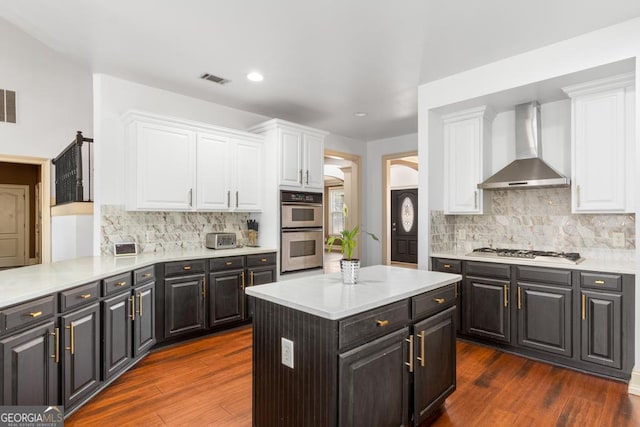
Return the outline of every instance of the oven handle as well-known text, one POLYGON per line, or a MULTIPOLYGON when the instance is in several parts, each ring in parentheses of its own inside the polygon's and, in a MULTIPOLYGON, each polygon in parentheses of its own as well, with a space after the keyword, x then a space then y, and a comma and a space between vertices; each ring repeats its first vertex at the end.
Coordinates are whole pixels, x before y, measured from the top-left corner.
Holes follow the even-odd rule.
POLYGON ((282 233, 304 232, 315 232, 322 233, 323 229, 321 228, 282 228, 282 233))
POLYGON ((323 207, 322 203, 313 203, 299 202, 301 203, 293 202, 282 202, 281 205, 284 206, 301 207, 299 206, 318 207, 323 207))

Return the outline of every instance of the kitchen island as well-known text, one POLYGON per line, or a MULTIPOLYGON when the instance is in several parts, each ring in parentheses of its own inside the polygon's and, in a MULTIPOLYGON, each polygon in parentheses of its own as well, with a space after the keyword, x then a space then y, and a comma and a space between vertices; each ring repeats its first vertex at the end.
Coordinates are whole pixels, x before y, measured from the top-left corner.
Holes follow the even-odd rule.
POLYGON ((256 426, 293 426, 416 425, 430 418, 455 389, 455 310, 460 275, 383 266, 361 268, 359 284, 343 285, 339 274, 322 275, 248 288, 245 292, 254 299, 253 370, 253 419, 256 426))

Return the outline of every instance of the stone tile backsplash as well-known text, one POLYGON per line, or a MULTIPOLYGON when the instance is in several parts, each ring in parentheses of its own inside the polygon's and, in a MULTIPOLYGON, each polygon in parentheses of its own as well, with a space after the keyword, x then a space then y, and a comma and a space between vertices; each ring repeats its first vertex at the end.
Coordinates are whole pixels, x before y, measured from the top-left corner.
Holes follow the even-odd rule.
POLYGON ((492 191, 489 211, 483 215, 446 215, 441 211, 431 211, 430 216, 431 228, 430 243, 432 252, 452 251, 463 253, 469 252, 476 248, 485 246, 494 247, 565 251, 578 251, 584 256, 622 259, 633 258, 635 251, 635 214, 571 214, 570 188, 548 188, 543 189, 511 190, 492 191), (614 246, 613 233, 624 233, 626 245, 622 248, 614 246))
POLYGON ((113 254, 113 243, 128 242, 137 242, 140 252, 158 252, 167 250, 204 248, 206 234, 210 232, 235 232, 239 240, 246 239, 247 229, 246 221, 250 218, 250 213, 205 212, 150 212, 127 211, 122 205, 101 205, 101 229, 102 233, 101 254, 113 254))

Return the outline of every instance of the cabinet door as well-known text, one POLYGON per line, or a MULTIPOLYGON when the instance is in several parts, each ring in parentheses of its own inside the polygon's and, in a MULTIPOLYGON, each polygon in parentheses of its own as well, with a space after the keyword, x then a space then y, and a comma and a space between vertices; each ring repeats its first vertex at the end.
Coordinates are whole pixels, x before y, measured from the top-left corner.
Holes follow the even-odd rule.
POLYGON ((622 310, 622 299, 621 295, 587 291, 581 291, 581 360, 619 369, 622 365, 622 332, 621 328, 622 310))
POLYGON ((510 322, 509 299, 509 282, 499 280, 475 277, 467 277, 465 281, 466 284, 464 293, 467 317, 467 333, 484 337, 503 342, 510 342, 510 322))
POLYGON ((50 321, 40 326, 34 327, 24 332, 15 334, 0 340, 0 355, 2 362, 1 370, 2 386, 0 393, 0 405, 58 405, 58 368, 60 345, 59 329, 55 327, 54 321, 50 321))
POLYGON ((93 392, 100 383, 100 305, 96 303, 85 308, 62 316, 63 338, 61 352, 64 347, 63 359, 64 397, 63 403, 66 408, 70 408, 93 392))
POLYGON ((281 128, 280 133, 281 162, 280 167, 280 185, 296 187, 301 187, 303 182, 302 145, 302 136, 300 132, 281 128))
POLYGON ((202 329, 204 328, 203 301, 203 297, 205 293, 204 284, 204 275, 194 275, 190 276, 165 279, 164 294, 164 320, 165 324, 164 333, 164 338, 169 338, 202 329))
POLYGON ((243 320, 244 314, 244 297, 245 275, 243 270, 239 270, 220 273, 213 273, 209 275, 209 294, 208 298, 209 324, 210 327, 243 320))
POLYGON ((339 355, 339 425, 344 427, 351 426, 409 426, 409 371, 405 363, 408 359, 407 343, 408 329, 404 328, 348 352, 339 355))
MULTIPOLYGON (((275 282, 277 281, 276 265, 263 267, 251 268, 247 269, 249 280, 248 286, 260 285, 275 282)), ((244 300, 245 314, 243 319, 249 319, 253 318, 253 300, 245 295, 244 300)))
POLYGON ((131 346, 132 340, 131 336, 133 309, 133 298, 130 291, 118 295, 103 302, 102 304, 103 320, 102 324, 103 330, 103 378, 105 381, 126 367, 132 361, 132 353, 131 346))
POLYGON ((573 197, 573 212, 622 212, 626 210, 625 197, 625 189, 628 184, 625 179, 625 88, 613 90, 577 97, 573 101, 573 145, 572 150, 574 154, 573 197))
POLYGON ((136 357, 148 351, 156 343, 155 334, 155 282, 150 283, 134 288, 133 296, 135 300, 135 318, 133 326, 133 356, 136 357))
POLYGON ((418 323, 414 327, 414 338, 416 342, 414 346, 414 358, 415 362, 414 377, 414 412, 415 426, 431 416, 441 406, 444 401, 456 388, 455 314, 456 310, 454 306, 444 311, 418 323))
POLYGON ((262 165, 263 161, 262 144, 252 141, 236 140, 235 149, 235 191, 234 198, 235 204, 232 208, 242 211, 260 211, 262 207, 263 180, 262 165))
POLYGON ((572 335, 571 298, 572 292, 571 288, 555 287, 522 283, 518 283, 517 293, 518 307, 518 345, 570 357, 572 353, 572 335))
POLYGON ((445 124, 445 213, 482 213, 482 201, 481 192, 476 185, 482 181, 482 133, 481 118, 474 118, 445 124))
POLYGON ((130 191, 136 192, 134 209, 169 210, 191 210, 193 206, 192 202, 195 178, 195 137, 193 132, 174 127, 138 122, 136 136, 136 185, 131 187, 130 191))
POLYGON ((313 135, 305 134, 303 135, 304 157, 304 166, 303 179, 304 187, 310 190, 314 190, 323 191, 324 187, 324 139, 313 135))
POLYGON ((196 208, 199 210, 227 210, 231 208, 230 157, 230 143, 229 138, 213 134, 198 133, 196 147, 197 177, 196 208))

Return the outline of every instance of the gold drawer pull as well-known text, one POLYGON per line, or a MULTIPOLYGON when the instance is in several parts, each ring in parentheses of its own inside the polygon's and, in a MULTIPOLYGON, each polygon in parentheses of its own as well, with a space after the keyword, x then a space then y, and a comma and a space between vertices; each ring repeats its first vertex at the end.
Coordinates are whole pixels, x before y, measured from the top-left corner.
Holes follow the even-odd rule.
POLYGON ((241 286, 244 291, 245 288, 245 274, 244 270, 241 274, 241 286))
POLYGON ((250 286, 254 286, 254 273, 252 270, 250 273, 250 286))
POLYGON ((504 299, 503 304, 504 302, 504 307, 508 307, 508 286, 506 283, 504 286, 503 284, 504 295, 504 299))
POLYGON ((79 297, 82 299, 89 299, 91 296, 91 294, 81 294, 79 297))
POLYGON ((191 270, 192 267, 190 266, 185 266, 184 265, 183 270, 191 270))
POLYGON ((451 266, 450 264, 444 264, 443 267, 448 269, 452 267, 451 266))
POLYGON ((70 330, 70 346, 65 348, 67 349, 65 350, 69 350, 71 355, 75 355, 75 326, 73 322, 70 322, 70 325, 65 328, 70 330))
POLYGON ((118 282, 114 285, 121 287, 127 285, 127 282, 125 281, 121 281, 119 282, 118 282))
POLYGON ((267 260, 266 258, 261 258, 261 260, 260 261, 264 263, 268 261, 267 260))
POLYGON ((40 311, 36 312, 30 312, 29 315, 30 317, 35 318, 36 318, 42 315, 43 313, 40 311))
POLYGON ((138 292, 137 296, 138 298, 138 314, 141 319, 143 315, 143 297, 141 292, 138 292))
POLYGON ((584 294, 582 294, 581 299, 581 314, 582 320, 586 320, 586 295, 584 294))
POLYGON ((409 367, 409 371, 411 374, 414 370, 414 361, 413 357, 414 349, 414 336, 410 335, 408 339, 404 340, 409 343, 409 349, 408 353, 409 357, 409 361, 404 364, 409 367))
POLYGON ((135 296, 132 295, 129 299, 128 297, 129 305, 129 309, 130 311, 129 316, 131 320, 135 320, 136 316, 135 307, 135 296))
POLYGON ((425 359, 426 361, 425 352, 425 332, 423 329, 418 336, 421 340, 420 357, 416 357, 420 362, 420 366, 423 367, 425 366, 425 359))
POLYGON ((151 273, 145 273, 141 276, 144 278, 148 278, 151 277, 151 273))
POLYGON ((434 300, 437 304, 441 304, 445 302, 445 298, 435 298, 434 300))
POLYGON ((389 323, 389 321, 387 320, 376 320, 376 325, 379 327, 384 327, 388 325, 389 323))
POLYGON ((517 306, 520 311, 521 308, 521 289, 519 285, 517 288, 517 306))
POLYGON ((54 336, 54 341, 55 339, 54 346, 54 354, 49 357, 54 358, 55 363, 59 363, 59 328, 55 328, 53 333, 50 333, 50 335, 54 336))
POLYGON ((225 262, 226 267, 227 266, 230 266, 234 264, 232 263, 234 262, 229 261, 225 262))
POLYGON ((594 283, 600 285, 604 285, 606 283, 605 280, 595 280, 594 283))

